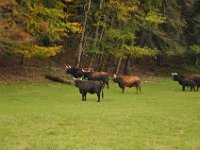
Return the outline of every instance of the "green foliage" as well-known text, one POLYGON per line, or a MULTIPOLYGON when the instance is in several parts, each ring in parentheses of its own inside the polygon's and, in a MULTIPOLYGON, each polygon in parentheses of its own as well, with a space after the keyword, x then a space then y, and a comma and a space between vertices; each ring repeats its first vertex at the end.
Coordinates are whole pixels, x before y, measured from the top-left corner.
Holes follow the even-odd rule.
POLYGON ((191 53, 193 53, 195 55, 200 55, 200 45, 193 45, 191 46, 190 47, 191 53))
POLYGON ((166 18, 161 14, 154 11, 150 11, 150 13, 149 11, 145 17, 145 20, 150 23, 155 24, 161 24, 165 22, 166 18))
POLYGON ((23 56, 28 58, 35 57, 48 57, 56 55, 57 53, 61 51, 61 46, 48 47, 33 45, 32 47, 28 46, 19 47, 18 49, 15 49, 15 53, 20 55, 24 55, 23 56))
POLYGON ((103 52, 98 48, 89 48, 91 49, 86 50, 88 49, 85 50, 86 53, 95 54, 101 54, 103 52))
POLYGON ((154 57, 160 52, 157 50, 146 47, 132 46, 125 46, 126 51, 124 52, 129 55, 130 55, 135 58, 140 58, 146 56, 150 57, 154 57))

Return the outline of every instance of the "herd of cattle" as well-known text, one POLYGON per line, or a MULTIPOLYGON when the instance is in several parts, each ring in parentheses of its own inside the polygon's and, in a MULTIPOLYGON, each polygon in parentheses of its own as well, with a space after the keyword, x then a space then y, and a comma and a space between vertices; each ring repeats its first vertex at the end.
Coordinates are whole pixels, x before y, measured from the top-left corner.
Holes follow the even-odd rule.
MULTIPOLYGON (((75 86, 79 89, 79 91, 82 95, 82 101, 86 101, 86 97, 87 93, 92 93, 90 94, 96 93, 98 98, 98 102, 100 102, 100 96, 102 92, 102 99, 104 95, 103 90, 103 89, 105 85, 109 88, 109 78, 110 74, 106 72, 98 72, 91 68, 82 68, 72 67, 68 65, 66 65, 67 70, 66 73, 69 74, 75 78, 76 78, 75 82, 75 86), (87 79, 89 80, 82 80, 82 78, 87 79)), ((115 84, 116 82, 122 90, 122 93, 124 93, 125 87, 136 87, 137 94, 142 91, 141 90, 141 85, 142 81, 140 77, 136 76, 123 76, 114 74, 112 80, 115 84)), ((200 85, 200 76, 198 75, 189 75, 187 76, 179 75, 176 73, 172 73, 173 79, 174 81, 178 81, 181 86, 182 86, 182 90, 185 91, 185 87, 190 87, 190 91, 195 91, 195 87, 197 87, 197 92, 200 85)))
MULTIPOLYGON (((79 90, 82 95, 82 100, 85 101, 86 101, 86 97, 87 93, 92 93, 90 94, 96 93, 98 97, 98 102, 100 102, 100 95, 102 91, 102 99, 103 97, 103 89, 105 85, 109 88, 109 78, 110 74, 106 72, 97 72, 90 68, 80 68, 72 67, 68 65, 66 65, 67 70, 66 73, 71 75, 75 78, 80 78, 79 80, 77 79, 75 81, 75 86, 79 88, 79 90), (89 79, 87 80, 82 80, 82 78, 89 79)), ((120 76, 114 75, 113 78, 113 82, 118 83, 119 87, 122 89, 122 93, 124 93, 125 87, 136 87, 137 92, 138 94, 141 90, 141 80, 139 77, 135 76, 120 76)))

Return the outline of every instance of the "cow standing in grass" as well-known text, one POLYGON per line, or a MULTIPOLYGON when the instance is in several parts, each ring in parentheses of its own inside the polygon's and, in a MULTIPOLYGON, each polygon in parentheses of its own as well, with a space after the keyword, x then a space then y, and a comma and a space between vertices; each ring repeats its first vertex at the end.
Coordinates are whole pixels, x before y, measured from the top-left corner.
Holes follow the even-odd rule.
POLYGON ((75 82, 75 86, 79 88, 79 92, 82 94, 82 101, 86 101, 86 97, 87 93, 91 93, 92 94, 96 93, 98 98, 98 102, 100 102, 100 94, 102 90, 102 99, 104 95, 103 90, 103 83, 99 81, 90 81, 76 80, 75 82))
POLYGON ((197 86, 197 90, 198 92, 198 88, 200 84, 199 85, 200 81, 200 77, 197 75, 190 75, 186 76, 182 75, 178 75, 177 73, 172 73, 173 79, 174 81, 178 81, 181 86, 182 84, 182 91, 185 91, 185 87, 190 87, 190 91, 193 91, 191 90, 195 91, 195 87, 197 86))
POLYGON ((136 87, 137 95, 140 91, 141 93, 141 79, 139 77, 135 76, 117 76, 115 73, 114 75, 113 82, 118 83, 119 87, 122 89, 122 93, 124 93, 125 89, 125 87, 131 87, 129 88, 133 87, 136 87))

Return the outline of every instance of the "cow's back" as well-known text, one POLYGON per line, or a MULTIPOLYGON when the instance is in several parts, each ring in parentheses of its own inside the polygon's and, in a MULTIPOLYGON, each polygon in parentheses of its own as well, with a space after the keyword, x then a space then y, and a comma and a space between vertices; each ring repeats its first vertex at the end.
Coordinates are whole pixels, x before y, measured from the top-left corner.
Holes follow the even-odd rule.
POLYGON ((141 83, 141 79, 139 77, 135 76, 122 76, 117 78, 120 78, 118 79, 120 83, 121 81, 120 85, 121 84, 128 87, 135 86, 139 86, 141 83))
POLYGON ((84 81, 78 80, 80 81, 74 81, 78 83, 76 84, 79 89, 84 90, 90 92, 88 91, 96 90, 94 91, 98 90, 101 85, 99 81, 84 81))

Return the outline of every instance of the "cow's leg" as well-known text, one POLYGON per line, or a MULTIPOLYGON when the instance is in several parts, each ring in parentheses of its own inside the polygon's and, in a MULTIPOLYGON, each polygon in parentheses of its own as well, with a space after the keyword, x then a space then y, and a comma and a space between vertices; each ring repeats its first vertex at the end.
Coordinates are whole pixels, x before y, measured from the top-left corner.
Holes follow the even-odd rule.
POLYGON ((182 91, 185 91, 185 87, 186 86, 182 85, 182 91))
POLYGON ((123 94, 125 90, 125 87, 121 87, 122 91, 123 94))
POLYGON ((106 82, 107 88, 108 90, 109 88, 109 82, 108 81, 106 82))
POLYGON ((97 103, 98 102, 100 102, 100 93, 101 91, 97 93, 98 99, 97 103))
POLYGON ((192 91, 193 87, 191 85, 190 87, 190 91, 192 91))
POLYGON ((139 88, 140 87, 136 86, 137 95, 139 92, 139 88))
POLYGON ((195 87, 197 86, 193 86, 193 91, 195 91, 195 87))
POLYGON ((87 92, 84 93, 84 97, 85 99, 84 100, 86 101, 86 98, 87 92))
POLYGON ((87 93, 83 91, 82 92, 82 101, 86 101, 86 95, 87 93))
POLYGON ((84 97, 85 97, 83 92, 82 95, 82 101, 84 101, 84 97))

